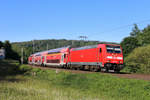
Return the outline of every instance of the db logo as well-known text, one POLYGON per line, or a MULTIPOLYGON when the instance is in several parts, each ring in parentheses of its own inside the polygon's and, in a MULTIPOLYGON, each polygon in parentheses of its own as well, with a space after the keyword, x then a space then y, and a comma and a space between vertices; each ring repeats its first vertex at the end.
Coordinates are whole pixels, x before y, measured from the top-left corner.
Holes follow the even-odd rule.
POLYGON ((117 57, 113 57, 113 59, 117 59, 117 57))
POLYGON ((82 55, 79 57, 83 58, 85 56, 82 55))

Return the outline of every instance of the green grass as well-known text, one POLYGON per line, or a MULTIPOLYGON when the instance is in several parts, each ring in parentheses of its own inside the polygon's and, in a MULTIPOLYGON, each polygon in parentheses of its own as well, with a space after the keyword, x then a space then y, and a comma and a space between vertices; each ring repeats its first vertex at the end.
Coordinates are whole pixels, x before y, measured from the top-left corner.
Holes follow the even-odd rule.
POLYGON ((5 78, 0 80, 0 100, 149 100, 150 98, 150 82, 148 81, 131 79, 117 78, 117 77, 106 74, 95 73, 89 74, 74 74, 67 72, 62 72, 56 73, 56 71, 52 70, 42 70, 38 68, 31 68, 27 65, 23 65, 20 67, 20 71, 25 73, 23 74, 25 75, 9 76, 5 77, 5 78))
POLYGON ((93 98, 91 98, 85 94, 85 96, 81 94, 80 95, 80 91, 72 89, 65 89, 56 87, 46 81, 39 80, 26 78, 21 76, 17 76, 18 79, 25 79, 19 82, 17 82, 3 81, 0 85, 0 90, 1 88, 0 94, 0 98, 3 98, 0 100, 90 100, 93 98))

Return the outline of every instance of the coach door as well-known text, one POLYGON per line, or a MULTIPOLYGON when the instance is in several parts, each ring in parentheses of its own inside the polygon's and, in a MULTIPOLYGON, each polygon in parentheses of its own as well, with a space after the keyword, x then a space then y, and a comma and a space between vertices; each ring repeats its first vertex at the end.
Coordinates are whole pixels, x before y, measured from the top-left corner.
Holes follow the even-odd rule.
POLYGON ((64 58, 65 54, 62 54, 61 57, 61 63, 63 66, 64 62, 64 58))
POLYGON ((44 56, 44 61, 43 61, 45 65, 47 62, 47 56, 44 56))
POLYGON ((41 64, 43 64, 44 60, 44 56, 41 56, 41 64))
POLYGON ((32 57, 32 64, 36 63, 34 61, 34 57, 32 57))

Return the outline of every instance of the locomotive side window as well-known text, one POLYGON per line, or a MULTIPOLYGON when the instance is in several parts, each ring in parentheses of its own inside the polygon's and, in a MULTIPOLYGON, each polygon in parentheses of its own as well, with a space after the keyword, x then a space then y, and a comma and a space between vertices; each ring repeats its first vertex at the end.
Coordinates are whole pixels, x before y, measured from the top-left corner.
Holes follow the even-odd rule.
POLYGON ((101 54, 102 50, 100 47, 100 52, 101 54))
POLYGON ((118 46, 114 48, 114 53, 121 53, 121 51, 120 46, 118 46))

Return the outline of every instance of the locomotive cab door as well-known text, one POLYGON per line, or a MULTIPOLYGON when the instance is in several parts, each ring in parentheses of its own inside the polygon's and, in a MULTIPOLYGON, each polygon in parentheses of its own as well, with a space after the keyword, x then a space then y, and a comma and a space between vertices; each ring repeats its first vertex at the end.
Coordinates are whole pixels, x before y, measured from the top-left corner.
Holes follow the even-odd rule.
POLYGON ((102 48, 99 48, 99 62, 103 61, 102 60, 102 48))
POLYGON ((98 51, 99 55, 98 53, 99 57, 99 63, 102 68, 103 56, 103 49, 101 48, 99 48, 99 53, 98 51))

